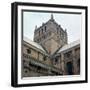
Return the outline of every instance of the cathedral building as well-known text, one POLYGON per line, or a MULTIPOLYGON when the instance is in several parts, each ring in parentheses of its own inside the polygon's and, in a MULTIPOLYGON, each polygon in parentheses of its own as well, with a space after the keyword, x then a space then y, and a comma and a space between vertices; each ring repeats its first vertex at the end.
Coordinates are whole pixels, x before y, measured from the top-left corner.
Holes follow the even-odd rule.
POLYGON ((53 16, 53 14, 51 14, 51 17, 47 22, 42 24, 42 26, 38 27, 36 25, 34 32, 34 40, 32 41, 29 39, 25 37, 23 37, 22 54, 22 78, 25 77, 30 77, 47 76, 65 75, 80 75, 80 40, 75 41, 69 44, 68 43, 68 37, 67 30, 64 30, 55 20, 53 16))

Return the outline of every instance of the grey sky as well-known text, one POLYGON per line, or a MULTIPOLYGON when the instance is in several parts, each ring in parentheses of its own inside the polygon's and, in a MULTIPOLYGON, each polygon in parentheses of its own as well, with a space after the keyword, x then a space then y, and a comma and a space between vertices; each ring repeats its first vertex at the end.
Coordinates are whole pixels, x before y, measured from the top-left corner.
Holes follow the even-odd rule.
MULTIPOLYGON (((68 41, 69 43, 74 41, 80 39, 81 24, 81 15, 79 14, 67 14, 57 13, 53 13, 54 18, 56 22, 60 25, 62 25, 60 26, 64 29, 67 29, 68 37, 68 41)), ((28 37, 29 39, 33 40, 33 37, 36 24, 38 28, 39 27, 43 24, 41 23, 43 23, 47 22, 51 17, 51 13, 37 12, 24 12, 24 16, 23 14, 24 18, 23 30, 24 28, 23 32, 24 36, 28 37)))

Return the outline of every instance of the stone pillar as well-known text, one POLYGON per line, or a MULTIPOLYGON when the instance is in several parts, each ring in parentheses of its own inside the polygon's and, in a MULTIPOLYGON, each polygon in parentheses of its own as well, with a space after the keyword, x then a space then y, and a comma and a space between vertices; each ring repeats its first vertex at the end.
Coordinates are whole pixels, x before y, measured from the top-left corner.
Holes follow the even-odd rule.
POLYGON ((64 76, 65 74, 65 66, 64 59, 64 55, 65 54, 61 53, 61 68, 63 72, 64 76))
POLYGON ((61 69, 61 63, 60 59, 61 61, 61 57, 62 56, 58 57, 58 68, 61 69))
POLYGON ((73 74, 77 74, 77 65, 75 55, 75 50, 73 48, 72 53, 73 65, 73 74))

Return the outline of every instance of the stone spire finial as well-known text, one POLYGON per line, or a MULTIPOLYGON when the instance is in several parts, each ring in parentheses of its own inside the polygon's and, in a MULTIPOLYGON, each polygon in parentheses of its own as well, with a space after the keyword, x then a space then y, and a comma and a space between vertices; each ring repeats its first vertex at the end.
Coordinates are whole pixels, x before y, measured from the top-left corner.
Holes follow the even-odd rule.
POLYGON ((65 32, 67 32, 67 29, 65 29, 65 32))
POLYGON ((53 14, 51 14, 51 20, 55 19, 53 18, 53 14))
POLYGON ((35 27, 35 31, 37 28, 37 24, 35 27))

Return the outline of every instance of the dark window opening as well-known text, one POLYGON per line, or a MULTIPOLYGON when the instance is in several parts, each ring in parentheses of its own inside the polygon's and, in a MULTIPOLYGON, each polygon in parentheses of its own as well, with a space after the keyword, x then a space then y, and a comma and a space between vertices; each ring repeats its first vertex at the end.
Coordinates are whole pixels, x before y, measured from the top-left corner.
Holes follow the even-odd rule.
POLYGON ((44 62, 46 60, 46 56, 44 56, 43 58, 44 62))
POLYGON ((43 28, 42 30, 42 35, 43 33, 43 28))
POLYGON ((29 61, 29 66, 31 66, 31 63, 29 61))
POLYGON ((80 60, 79 58, 77 63, 78 67, 80 67, 80 60))
POLYGON ((60 75, 58 72, 52 71, 51 70, 52 74, 56 75, 60 75))
POLYGON ((35 68, 36 68, 35 64, 34 66, 31 62, 29 62, 29 66, 35 68))
POLYGON ((80 60, 79 58, 77 62, 78 70, 78 74, 80 74, 80 60))
POLYGON ((29 49, 27 49, 27 53, 30 54, 31 54, 31 50, 29 49))
POLYGON ((45 27, 45 33, 46 31, 46 25, 45 27))
POLYGON ((72 62, 68 62, 67 65, 67 69, 68 75, 72 75, 73 73, 73 69, 72 71, 73 67, 72 62))
POLYGON ((65 57, 70 58, 71 56, 71 51, 70 51, 66 53, 65 56, 65 57))
POLYGON ((38 65, 37 70, 41 70, 41 67, 39 66, 38 65))
POLYGON ((25 70, 25 74, 26 73, 29 71, 25 70))
POLYGON ((23 60, 23 64, 24 63, 27 61, 23 60))
POLYGON ((56 37, 59 38, 59 36, 56 37))
POLYGON ((67 57, 70 57, 70 53, 67 53, 67 57))
POLYGON ((55 64, 59 63, 58 62, 58 57, 56 57, 55 60, 55 64))

